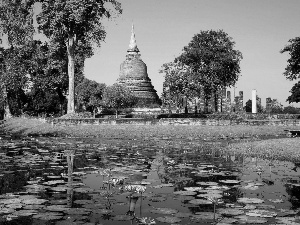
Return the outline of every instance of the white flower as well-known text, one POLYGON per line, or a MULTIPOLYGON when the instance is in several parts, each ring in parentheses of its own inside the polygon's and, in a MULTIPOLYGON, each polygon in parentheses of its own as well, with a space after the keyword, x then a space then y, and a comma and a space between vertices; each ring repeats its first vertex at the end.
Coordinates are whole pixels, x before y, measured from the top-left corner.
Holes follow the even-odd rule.
POLYGON ((143 217, 141 218, 137 218, 138 222, 138 224, 143 225, 149 225, 156 224, 155 220, 149 217, 143 217))

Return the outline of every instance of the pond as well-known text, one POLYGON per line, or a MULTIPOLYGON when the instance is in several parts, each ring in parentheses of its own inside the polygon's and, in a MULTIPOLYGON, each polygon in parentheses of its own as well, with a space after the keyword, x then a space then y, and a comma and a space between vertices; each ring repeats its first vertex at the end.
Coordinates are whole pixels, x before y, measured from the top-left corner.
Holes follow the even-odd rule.
POLYGON ((263 159, 240 154, 233 154, 226 151, 226 141, 215 141, 195 139, 178 139, 166 136, 126 140, 118 139, 99 140, 87 138, 29 137, 15 137, 2 133, 0 137, 0 224, 11 225, 20 224, 24 225, 39 224, 102 224, 106 225, 129 224, 247 224, 300 224, 299 214, 300 200, 300 182, 298 165, 290 162, 263 159), (65 153, 66 149, 75 151, 71 177, 65 153))

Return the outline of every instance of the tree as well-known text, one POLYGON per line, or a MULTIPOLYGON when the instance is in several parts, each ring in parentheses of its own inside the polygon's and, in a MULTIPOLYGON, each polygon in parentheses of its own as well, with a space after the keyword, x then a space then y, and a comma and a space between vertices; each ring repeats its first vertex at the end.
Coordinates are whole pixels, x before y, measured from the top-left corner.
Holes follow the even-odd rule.
MULTIPOLYGON (((213 94, 217 100, 217 91, 223 88, 233 86, 239 78, 240 72, 240 68, 239 64, 242 58, 242 53, 234 48, 235 43, 230 36, 222 30, 214 31, 210 30, 208 31, 202 31, 194 36, 188 45, 183 48, 183 53, 175 59, 175 62, 180 62, 189 67, 191 72, 189 76, 189 80, 196 84, 201 85, 205 99, 210 98, 213 94)), ((217 111, 217 103, 215 107, 217 111)))
POLYGON ((300 108, 297 108, 292 106, 288 106, 283 108, 283 113, 292 114, 300 114, 300 108))
POLYGON ((116 113, 116 119, 118 116, 118 111, 121 109, 129 108, 134 106, 136 102, 136 98, 128 88, 122 85, 116 83, 111 86, 107 86, 104 90, 103 95, 102 101, 103 99, 103 105, 108 108, 114 109, 116 113))
POLYGON ((162 99, 164 105, 169 107, 175 106, 180 109, 181 105, 182 99, 190 100, 194 97, 199 96, 198 91, 200 86, 192 80, 190 80, 191 76, 188 66, 185 65, 179 62, 175 63, 174 61, 169 63, 163 64, 162 69, 161 67, 160 73, 165 73, 165 80, 163 84, 163 88, 162 99))
POLYGON ((288 97, 286 101, 288 101, 290 103, 294 102, 296 103, 300 102, 300 81, 294 85, 290 91, 291 95, 288 97))
POLYGON ((82 44, 86 46, 91 46, 95 43, 99 48, 106 35, 104 28, 101 21, 103 17, 111 18, 113 12, 121 13, 122 12, 120 3, 114 0, 84 0, 80 1, 68 0, 40 0, 42 3, 42 11, 38 16, 39 29, 51 40, 60 41, 62 40, 65 43, 68 60, 68 77, 69 81, 68 90, 68 107, 67 112, 70 113, 75 112, 74 91, 74 67, 76 47, 78 44, 82 44), (114 7, 114 10, 109 9, 108 2, 114 7))
MULTIPOLYGON (((245 104, 245 111, 251 113, 252 111, 252 101, 250 98, 245 104)), ((264 112, 264 108, 263 107, 260 103, 261 102, 257 101, 257 112, 259 113, 263 113, 264 112)), ((257 97, 257 100, 259 99, 258 95, 257 97)))
POLYGON ((33 2, 30 0, 25 1, 19 0, 2 0, 0 7, 0 35, 2 46, 0 49, 1 64, 0 68, 1 90, 3 98, 3 103, 5 110, 5 117, 11 117, 8 98, 7 93, 16 90, 22 89, 26 79, 26 68, 22 62, 26 61, 26 56, 24 59, 23 51, 20 55, 20 50, 26 43, 31 41, 34 33, 34 29, 32 21, 33 10, 29 5, 33 2), (3 42, 5 36, 7 39, 6 43, 3 42))
MULTIPOLYGON (((297 37, 289 40, 289 44, 284 47, 280 52, 283 53, 288 52, 290 56, 290 57, 287 61, 288 64, 286 68, 285 67, 285 72, 283 73, 286 78, 287 79, 292 81, 296 80, 300 78, 300 37, 297 37)), ((287 99, 288 103, 295 102, 300 102, 300 82, 297 82, 292 88, 290 92, 293 93, 287 99)))
POLYGON ((77 85, 75 89, 75 94, 77 102, 77 105, 82 106, 87 110, 91 112, 95 115, 95 111, 102 103, 102 98, 103 92, 106 86, 106 85, 102 83, 98 83, 95 81, 90 80, 86 78, 82 81, 82 82, 77 85))
POLYGON ((280 102, 279 103, 277 99, 273 99, 269 98, 268 107, 266 108, 267 112, 267 113, 278 114, 282 113, 283 111, 283 106, 280 102))

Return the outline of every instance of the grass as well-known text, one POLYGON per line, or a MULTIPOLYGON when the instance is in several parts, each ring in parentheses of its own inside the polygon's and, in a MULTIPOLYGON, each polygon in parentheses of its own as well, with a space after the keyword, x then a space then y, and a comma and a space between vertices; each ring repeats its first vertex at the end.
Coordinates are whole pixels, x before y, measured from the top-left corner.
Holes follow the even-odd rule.
POLYGON ((277 159, 283 159, 291 161, 300 161, 300 138, 284 138, 284 129, 299 129, 298 127, 274 126, 247 126, 243 125, 227 126, 173 125, 54 125, 54 126, 40 119, 31 119, 13 118, 5 121, 0 127, 7 133, 28 136, 50 136, 83 138, 88 137, 96 138, 101 141, 108 140, 118 140, 122 141, 127 140, 145 141, 145 143, 162 139, 168 141, 172 144, 184 141, 185 142, 198 143, 202 140, 219 141, 226 141, 230 143, 227 148, 228 151, 250 155, 257 155, 261 157, 277 159))

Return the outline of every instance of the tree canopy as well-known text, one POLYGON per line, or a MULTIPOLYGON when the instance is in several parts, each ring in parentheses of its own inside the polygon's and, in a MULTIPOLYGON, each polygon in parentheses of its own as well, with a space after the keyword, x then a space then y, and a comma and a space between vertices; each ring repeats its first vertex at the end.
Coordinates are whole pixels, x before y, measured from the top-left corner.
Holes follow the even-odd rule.
POLYGON ((84 0, 80 1, 68 0, 39 0, 42 4, 42 10, 38 17, 39 30, 40 30, 51 40, 58 42, 63 41, 66 45, 66 49, 68 60, 68 76, 69 80, 68 91, 68 113, 72 113, 75 111, 74 92, 75 85, 74 84, 74 67, 76 46, 81 45, 92 47, 95 43, 99 48, 106 35, 102 22, 102 18, 111 18, 114 12, 117 14, 122 12, 120 3, 114 0, 84 0), (109 7, 113 5, 113 9, 109 7))
POLYGON ((75 89, 77 103, 80 107, 84 107, 86 110, 91 112, 95 114, 95 112, 96 108, 102 105, 102 98, 104 90, 106 86, 106 85, 102 83, 98 83, 95 81, 90 80, 86 78, 82 81, 82 82, 77 85, 75 89))
MULTIPOLYGON (((287 79, 292 81, 296 80, 300 78, 300 37, 295 37, 297 38, 291 39, 289 40, 289 44, 284 47, 280 52, 283 53, 288 52, 290 57, 287 61, 287 65, 283 74, 286 78, 287 79)), ((296 102, 296 103, 300 102, 300 83, 298 82, 293 86, 291 90, 291 94, 287 99, 288 103, 296 102)))
POLYGON ((136 98, 128 88, 122 85, 116 83, 111 86, 107 86, 104 90, 103 95, 102 101, 103 99, 103 106, 107 107, 108 108, 114 109, 116 113, 116 118, 118 115, 118 111, 121 109, 129 108, 135 105, 136 101, 136 98))
MULTIPOLYGON (((191 96, 195 96, 200 97, 200 93, 203 93, 205 99, 209 99, 213 94, 216 95, 218 90, 222 88, 233 86, 240 76, 240 68, 239 64, 242 58, 242 55, 240 51, 234 49, 235 42, 222 30, 214 31, 213 29, 208 31, 202 31, 194 36, 187 46, 183 47, 183 51, 174 61, 175 65, 171 63, 163 65, 162 72, 169 73, 166 77, 166 80, 164 86, 170 86, 171 79, 169 77, 174 75, 178 76, 179 74, 183 78, 182 83, 175 92, 178 93, 182 93, 182 86, 186 90, 184 94, 191 96), (185 71, 185 76, 182 72, 182 65, 184 65, 185 71), (173 71, 178 70, 177 72, 170 72, 170 64, 173 71)), ((178 84, 181 81, 177 81, 178 84)))

